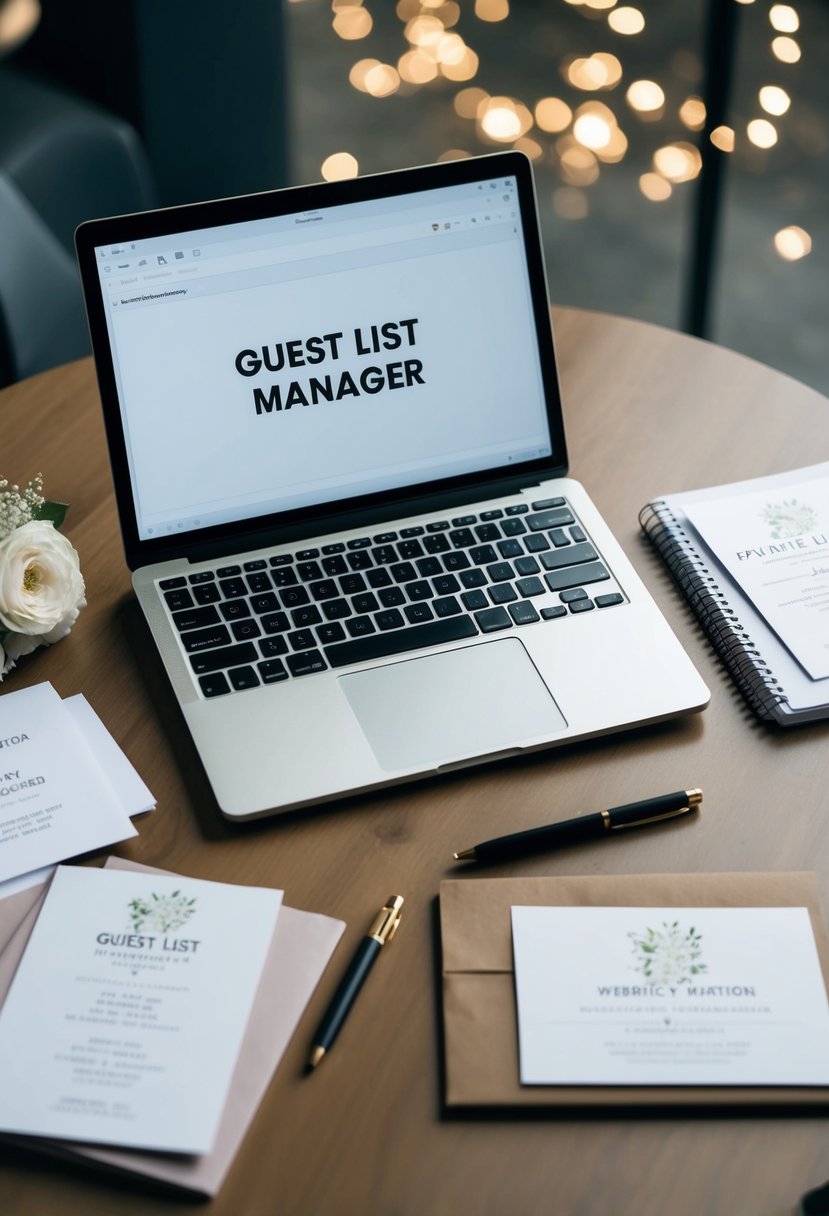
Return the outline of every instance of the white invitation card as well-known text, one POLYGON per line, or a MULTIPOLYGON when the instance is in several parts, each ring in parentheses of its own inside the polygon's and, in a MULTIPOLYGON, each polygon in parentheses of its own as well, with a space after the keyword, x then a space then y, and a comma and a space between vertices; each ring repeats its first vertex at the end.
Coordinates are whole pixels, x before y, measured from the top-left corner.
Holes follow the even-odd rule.
POLYGON ((44 683, 0 696, 0 882, 62 860, 124 840, 137 834, 124 806, 93 754, 73 715, 50 684, 44 683))
POLYGON ((823 478, 686 505, 686 515, 711 550, 812 679, 829 678, 829 481, 823 478))
POLYGON ((562 1085, 829 1085, 829 1006, 807 908, 792 907, 762 908, 512 907, 512 922, 522 1083, 562 1085))
POLYGON ((205 1153, 212 1147, 235 1064, 277 920, 283 892, 156 874, 59 866, 0 1015, 0 1131, 182 1153, 205 1153))

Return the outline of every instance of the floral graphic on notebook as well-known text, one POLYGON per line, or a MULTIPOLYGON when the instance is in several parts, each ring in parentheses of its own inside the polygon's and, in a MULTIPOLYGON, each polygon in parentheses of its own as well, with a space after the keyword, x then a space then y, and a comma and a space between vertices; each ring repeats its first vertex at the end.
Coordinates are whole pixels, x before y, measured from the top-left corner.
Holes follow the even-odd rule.
POLYGON ((183 926, 195 912, 196 898, 188 898, 178 889, 167 895, 151 894, 149 899, 135 898, 129 902, 130 918, 136 933, 146 929, 164 933, 173 931, 183 926))
POLYGON ((814 528, 818 521, 817 511, 807 503, 799 503, 797 499, 793 498, 765 504, 760 514, 762 519, 771 529, 771 539, 780 540, 798 536, 814 528))
POLYGON ((707 970, 707 965, 701 961, 702 950, 701 945, 702 935, 692 926, 685 930, 677 920, 670 923, 663 921, 660 929, 646 928, 644 933, 629 932, 627 936, 631 941, 635 964, 634 968, 650 981, 661 984, 675 984, 684 983, 707 970))

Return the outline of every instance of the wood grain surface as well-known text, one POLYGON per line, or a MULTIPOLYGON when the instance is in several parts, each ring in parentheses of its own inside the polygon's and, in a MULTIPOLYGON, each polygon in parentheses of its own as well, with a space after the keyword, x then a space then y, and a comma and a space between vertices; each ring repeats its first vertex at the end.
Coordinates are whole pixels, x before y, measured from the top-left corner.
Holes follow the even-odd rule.
MULTIPOLYGON (((345 919, 347 932, 287 1052, 212 1211, 218 1216, 436 1216, 440 1214, 586 1216, 785 1216, 803 1191, 829 1178, 829 1121, 826 1116, 715 1115, 647 1118, 617 1115, 460 1117, 443 1112, 439 972, 435 900, 440 879, 458 872, 451 853, 481 839, 682 787, 702 786, 706 796, 700 816, 602 844, 586 845, 484 872, 491 875, 638 873, 806 869, 815 871, 824 908, 829 911, 829 723, 783 730, 761 726, 744 706, 656 557, 639 534, 636 514, 645 501, 662 493, 766 474, 829 458, 829 401, 792 380, 724 349, 642 323, 566 309, 554 313, 572 475, 584 482, 711 688, 712 704, 702 715, 349 801, 275 821, 228 826, 215 806, 131 592, 120 541, 93 368, 88 360, 57 369, 0 392, 0 472, 17 482, 41 470, 49 496, 72 503, 64 528, 79 552, 89 600, 69 639, 22 662, 2 685, 5 692, 50 679, 61 695, 84 693, 156 795, 158 811, 138 822, 140 835, 116 850, 125 857, 207 879, 284 887, 287 903, 345 919), (371 977, 335 1048, 313 1076, 302 1075, 310 1036, 352 950, 383 900, 394 892, 407 897, 401 930, 371 977)), ((119 1216, 180 1211, 181 1203, 0 1148, 0 1212, 5 1216, 119 1216)))

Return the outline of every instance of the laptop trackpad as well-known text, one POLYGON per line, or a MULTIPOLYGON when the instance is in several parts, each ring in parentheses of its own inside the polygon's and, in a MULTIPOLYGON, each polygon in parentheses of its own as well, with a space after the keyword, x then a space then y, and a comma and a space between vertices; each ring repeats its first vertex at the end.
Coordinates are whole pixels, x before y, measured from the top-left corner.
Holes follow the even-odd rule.
POLYGON ((382 768, 391 771, 410 768, 438 767, 447 762, 509 750, 536 738, 552 735, 565 727, 566 722, 520 640, 511 638, 470 646, 440 654, 408 659, 341 677, 339 682, 382 768))

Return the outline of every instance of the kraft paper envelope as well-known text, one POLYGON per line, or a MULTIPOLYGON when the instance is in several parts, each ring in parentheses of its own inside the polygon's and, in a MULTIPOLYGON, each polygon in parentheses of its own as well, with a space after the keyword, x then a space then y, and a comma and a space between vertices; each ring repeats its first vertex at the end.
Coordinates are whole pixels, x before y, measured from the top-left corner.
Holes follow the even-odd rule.
POLYGON ((445 880, 440 886, 446 1097, 447 1107, 531 1107, 829 1105, 828 1087, 710 1086, 560 1086, 520 1085, 519 1056, 510 910, 513 905, 568 906, 808 907, 825 982, 829 989, 829 937, 820 911, 815 876, 810 873, 725 873, 630 876, 551 877, 445 880))
MULTIPOLYGON (((345 927, 344 922, 322 915, 300 911, 283 904, 236 1066, 214 1146, 208 1155, 193 1157, 10 1137, 3 1138, 106 1169, 141 1176, 165 1186, 210 1197, 217 1193, 287 1045, 345 927)), ((0 903, 0 1005, 4 999, 46 894, 46 883, 17 893, 0 903)), ((158 874, 165 871, 110 857, 107 867, 158 874)))

